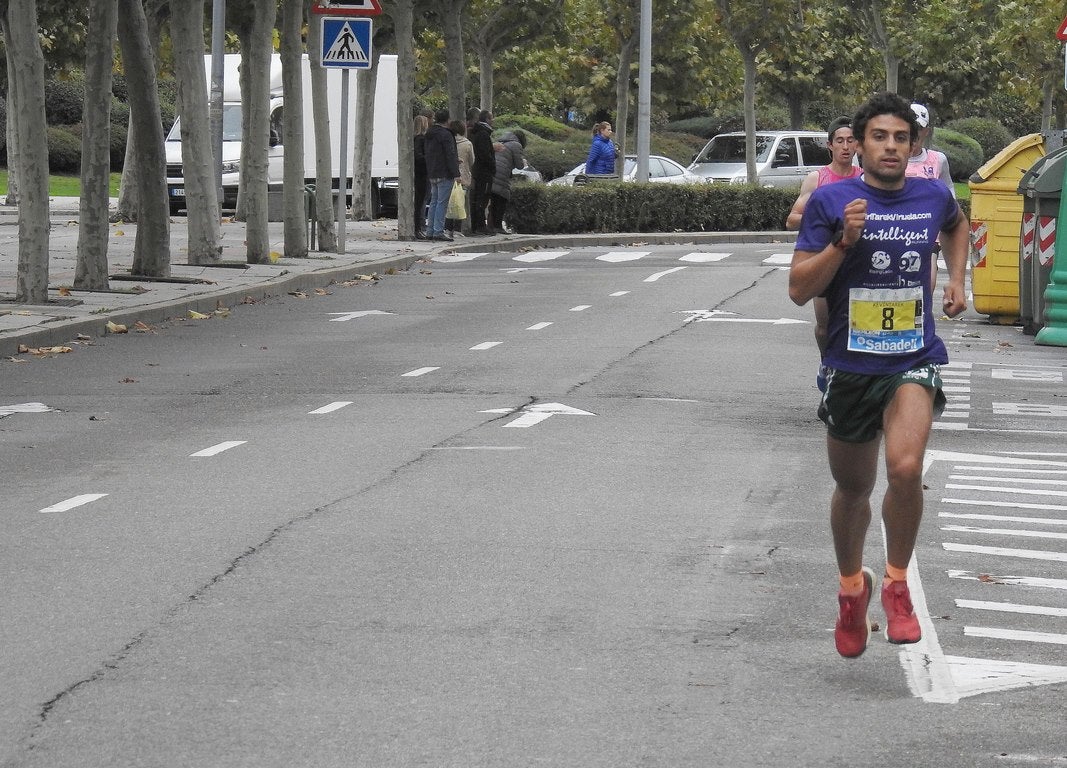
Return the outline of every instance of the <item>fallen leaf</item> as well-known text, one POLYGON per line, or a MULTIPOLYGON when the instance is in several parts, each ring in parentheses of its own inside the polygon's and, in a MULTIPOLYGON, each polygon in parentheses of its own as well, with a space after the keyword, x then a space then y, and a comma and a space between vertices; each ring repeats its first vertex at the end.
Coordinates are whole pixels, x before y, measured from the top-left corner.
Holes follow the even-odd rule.
POLYGON ((23 344, 19 344, 18 347, 18 352, 21 353, 27 353, 31 350, 30 349, 29 347, 23 344))
POLYGON ((92 338, 91 337, 85 334, 79 334, 75 337, 77 341, 88 341, 92 338))
POLYGON ((204 314, 191 309, 187 311, 189 319, 199 320, 208 319, 210 318, 210 315, 204 314))
POLYGON ((245 304, 254 304, 258 302, 258 300, 251 296, 245 296, 240 303, 245 304))
POLYGON ((123 334, 128 332, 127 325, 119 324, 109 321, 106 324, 107 333, 116 334, 123 334))
POLYGON ((213 314, 218 317, 225 318, 230 315, 230 309, 223 307, 215 310, 213 314))
POLYGON ((28 362, 26 359, 14 357, 9 357, 7 358, 10 362, 17 363, 24 363, 28 362))
POLYGON ((269 252, 269 259, 271 263, 276 263, 281 257, 281 253, 274 251, 269 252))
POLYGON ((306 293, 302 291, 289 291, 289 295, 302 299, 307 299, 308 297, 306 293))
POLYGON ((126 377, 122 379, 121 378, 120 383, 137 383, 137 380, 129 377, 126 377))
POLYGON ((392 267, 390 267, 390 268, 386 270, 386 274, 389 275, 395 275, 396 273, 396 269, 392 267))
POLYGON ((71 296, 71 291, 68 287, 64 286, 58 289, 58 295, 63 297, 67 297, 71 296))
POLYGON ((419 273, 427 275, 432 274, 432 270, 420 269, 419 273))
POLYGON ((319 296, 327 296, 332 294, 328 290, 321 288, 316 288, 314 292, 319 296))
POLYGON ((432 295, 428 295, 424 298, 429 299, 434 299, 434 296, 432 295))
POLYGON ((142 333, 153 332, 154 328, 146 324, 142 321, 137 321, 134 325, 134 330, 142 333))
POLYGON ((123 230, 116 229, 113 233, 117 236, 124 236, 124 234, 125 234, 123 230))

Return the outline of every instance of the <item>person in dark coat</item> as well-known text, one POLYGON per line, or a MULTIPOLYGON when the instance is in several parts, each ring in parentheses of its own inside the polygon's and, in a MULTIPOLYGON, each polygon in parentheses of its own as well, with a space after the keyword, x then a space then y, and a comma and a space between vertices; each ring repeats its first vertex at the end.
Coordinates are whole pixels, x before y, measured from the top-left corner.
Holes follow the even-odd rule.
POLYGON ((425 147, 425 135, 429 127, 429 119, 425 116, 420 114, 414 118, 414 204, 415 238, 422 240, 428 239, 430 235, 426 234, 426 209, 428 189, 428 179, 426 174, 425 147))
POLYGON ((425 139, 425 153, 430 192, 430 201, 428 215, 431 240, 451 241, 452 237, 445 234, 445 220, 449 196, 455 183, 461 180, 455 136, 448 127, 450 115, 448 109, 440 109, 435 114, 435 123, 428 130, 425 139))
POLYGON ((486 209, 489 204, 493 178, 496 172, 496 163, 492 135, 492 125, 493 115, 488 111, 480 111, 473 107, 468 113, 468 130, 467 135, 473 146, 475 158, 470 194, 471 216, 471 235, 491 235, 486 226, 486 209))
POLYGON ((490 218, 489 225, 493 234, 508 234, 504 227, 504 219, 511 195, 512 175, 513 169, 523 169, 526 163, 523 151, 526 144, 526 135, 521 129, 504 133, 497 141, 503 148, 495 153, 495 174, 492 181, 492 189, 489 208, 490 218))

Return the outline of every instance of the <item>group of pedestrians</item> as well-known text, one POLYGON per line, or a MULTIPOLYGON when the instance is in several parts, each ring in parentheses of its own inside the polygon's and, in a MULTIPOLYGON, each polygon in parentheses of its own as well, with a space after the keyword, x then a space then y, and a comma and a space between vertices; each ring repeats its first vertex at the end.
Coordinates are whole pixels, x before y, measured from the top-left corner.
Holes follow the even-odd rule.
POLYGON ((872 631, 868 613, 877 575, 863 563, 865 540, 872 516, 870 498, 876 482, 881 444, 888 479, 880 510, 886 537, 884 574, 880 582, 880 598, 886 617, 885 637, 892 643, 916 643, 923 633, 910 596, 909 574, 923 509, 923 460, 934 417, 945 405, 939 366, 949 362, 945 345, 935 332, 933 305, 938 241, 949 273, 940 308, 950 318, 966 309, 965 278, 970 228, 953 194, 945 156, 923 147, 930 123, 928 109, 891 93, 879 93, 862 105, 854 117, 837 120, 827 129, 832 163, 806 179, 786 226, 799 230, 789 278, 789 296, 798 306, 814 300, 818 317, 816 334, 821 356, 819 417, 827 426, 827 454, 834 487, 830 501, 830 523, 838 572, 838 616, 834 632, 836 650, 846 658, 863 654, 872 631))
POLYGON ((474 108, 467 113, 467 121, 451 120, 448 109, 437 110, 432 126, 426 113, 416 116, 414 123, 415 194, 415 238, 439 241, 453 241, 457 234, 484 236, 507 233, 504 221, 511 195, 513 169, 526 168, 525 154, 526 136, 520 129, 505 132, 494 141, 492 112, 474 108), (464 219, 446 216, 450 198, 457 186, 462 192, 464 203, 464 219))

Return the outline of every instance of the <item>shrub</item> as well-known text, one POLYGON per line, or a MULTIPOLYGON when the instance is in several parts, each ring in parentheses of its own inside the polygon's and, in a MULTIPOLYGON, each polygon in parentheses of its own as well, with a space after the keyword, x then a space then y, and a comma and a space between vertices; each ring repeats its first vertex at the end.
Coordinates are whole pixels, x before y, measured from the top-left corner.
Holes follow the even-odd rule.
POLYGON ((117 172, 121 172, 124 166, 128 129, 126 122, 119 124, 112 123, 110 133, 110 147, 111 169, 117 172))
POLYGON ((1011 132, 1000 122, 991 118, 971 117, 950 121, 944 127, 959 132, 976 140, 982 148, 983 154, 983 164, 1014 140, 1011 132))
POLYGON ((47 138, 49 162, 49 170, 53 173, 69 173, 76 174, 80 172, 81 147, 80 137, 67 126, 52 126, 47 129, 47 138))
POLYGON ((534 115, 520 115, 507 114, 496 116, 494 122, 497 128, 521 128, 529 134, 535 135, 547 140, 560 142, 565 141, 580 131, 550 118, 534 115))
POLYGON ((525 233, 731 231, 780 230, 795 198, 796 190, 742 185, 703 185, 643 184, 613 182, 589 184, 585 186, 515 185, 507 220, 517 231, 525 233))
POLYGON ((974 139, 952 130, 941 128, 934 128, 932 146, 945 153, 949 161, 951 174, 954 181, 967 181, 970 177, 983 163, 983 154, 981 145, 974 139))
POLYGON ((82 122, 84 83, 80 78, 66 80, 50 79, 45 82, 45 104, 46 120, 49 125, 70 125, 82 122))

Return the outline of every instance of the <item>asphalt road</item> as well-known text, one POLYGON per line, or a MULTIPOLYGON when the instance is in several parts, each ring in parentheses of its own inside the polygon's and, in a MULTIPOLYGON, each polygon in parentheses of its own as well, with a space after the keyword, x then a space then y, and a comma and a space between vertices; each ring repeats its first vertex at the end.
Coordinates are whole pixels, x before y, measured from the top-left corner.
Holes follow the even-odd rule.
MULTIPOLYGON (((811 311, 788 303, 782 245, 648 246, 448 256, 376 282, 356 281, 320 295, 276 297, 209 320, 172 320, 141 334, 110 337, 65 356, 0 365, 0 463, 4 481, 0 552, 5 587, 0 598, 0 766, 774 766, 901 765, 986 766, 1067 764, 1062 712, 1067 634, 1067 471, 1064 354, 971 315, 940 326, 955 361, 946 373, 951 408, 936 426, 928 454, 927 509, 913 570, 923 604, 924 642, 902 649, 876 637, 861 660, 842 660, 832 646, 836 583, 827 524, 828 480, 815 390, 811 311)), ((871 566, 884 562, 877 526, 867 541, 871 566)))

